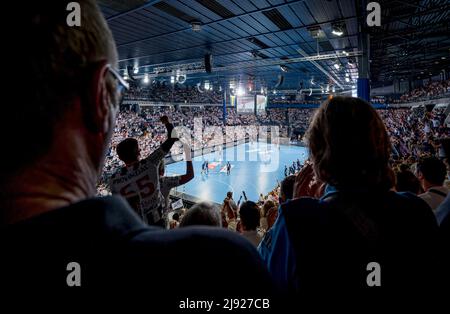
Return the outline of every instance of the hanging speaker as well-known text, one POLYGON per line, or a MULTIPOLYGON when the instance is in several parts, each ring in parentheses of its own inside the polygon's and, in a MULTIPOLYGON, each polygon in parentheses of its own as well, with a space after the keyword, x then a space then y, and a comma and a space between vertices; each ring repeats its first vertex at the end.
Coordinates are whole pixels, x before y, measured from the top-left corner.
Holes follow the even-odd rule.
POLYGON ((275 86, 275 88, 277 88, 281 86, 283 84, 284 80, 284 76, 282 75, 278 75, 278 80, 275 86))
POLYGON ((212 58, 211 54, 206 54, 204 58, 205 69, 207 73, 211 73, 212 69, 212 65, 211 67, 212 62, 212 58))
POLYGON ((133 73, 133 67, 131 66, 127 66, 127 72, 129 77, 132 81, 136 81, 136 80, 133 73))

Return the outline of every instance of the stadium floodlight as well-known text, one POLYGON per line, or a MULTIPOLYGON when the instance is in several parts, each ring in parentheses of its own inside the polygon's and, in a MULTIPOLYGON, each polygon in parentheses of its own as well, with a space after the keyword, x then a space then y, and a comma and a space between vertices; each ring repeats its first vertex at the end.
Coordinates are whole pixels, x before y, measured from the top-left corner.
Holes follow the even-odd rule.
POLYGON ((149 78, 148 74, 145 74, 144 77, 143 82, 144 84, 148 84, 149 82, 149 78))
POLYGON ((245 90, 244 89, 242 86, 239 86, 237 90, 237 96, 243 96, 245 94, 245 90))
POLYGON ((170 81, 173 85, 175 82, 175 77, 173 76, 170 77, 170 81))
POLYGON ((136 74, 140 71, 139 70, 136 66, 133 70, 133 73, 136 74))

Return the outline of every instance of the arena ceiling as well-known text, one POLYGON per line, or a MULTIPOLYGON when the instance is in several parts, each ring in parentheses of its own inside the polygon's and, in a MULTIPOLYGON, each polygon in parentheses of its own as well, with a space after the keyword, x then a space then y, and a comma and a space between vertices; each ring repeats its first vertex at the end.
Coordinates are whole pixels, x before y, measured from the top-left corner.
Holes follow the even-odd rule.
MULTIPOLYGON (((284 81, 280 88, 294 89, 310 87, 312 77, 316 87, 328 84, 347 89, 354 85, 357 77, 358 57, 350 55, 358 53, 359 21, 365 20, 360 0, 166 0, 98 0, 99 4, 112 30, 119 53, 119 67, 123 70, 128 67, 139 68, 136 76, 142 77, 144 73, 157 73, 156 80, 167 80, 176 70, 182 68, 190 82, 201 82, 207 80, 212 83, 218 82, 222 85, 232 81, 253 81, 258 85, 273 88, 282 74, 284 81), (212 73, 206 73, 204 67, 204 54, 212 54, 212 73), (322 55, 337 54, 338 58, 311 60, 318 52, 322 55), (344 32, 340 37, 331 32, 338 27, 344 32), (193 31, 192 23, 201 25, 200 31, 193 31)), ((404 46, 428 58, 432 47, 439 46, 438 52, 433 51, 433 58, 441 58, 440 54, 449 52, 441 47, 448 45, 449 37, 441 38, 448 26, 441 25, 443 21, 448 20, 448 1, 409 1, 380 1, 383 12, 382 23, 390 21, 379 28, 371 29, 371 56, 372 82, 391 80, 401 72, 388 73, 391 65, 399 63, 406 69, 416 60, 410 54, 404 55, 404 46), (428 29, 433 39, 427 40, 421 35, 422 27, 428 29), (424 46, 430 48, 424 52, 416 50, 424 46), (419 19, 407 17, 417 12, 419 19), (437 30, 434 23, 440 24, 437 30)))
POLYGON ((450 62, 450 0, 407 0, 403 1, 381 0, 380 3, 382 11, 382 25, 378 28, 370 28, 371 48, 370 64, 372 84, 377 85, 390 84, 394 79, 411 81, 437 75, 444 69, 449 70, 450 62))

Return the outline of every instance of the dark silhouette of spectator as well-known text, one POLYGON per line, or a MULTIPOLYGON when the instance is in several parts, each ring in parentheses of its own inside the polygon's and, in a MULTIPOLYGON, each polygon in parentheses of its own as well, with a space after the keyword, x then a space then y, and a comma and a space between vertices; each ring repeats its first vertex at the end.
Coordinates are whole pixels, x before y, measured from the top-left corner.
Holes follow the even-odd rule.
POLYGON ((409 170, 400 170, 400 171, 396 173, 396 188, 395 188, 397 192, 410 192, 416 195, 420 193, 421 191, 421 185, 419 179, 409 170))
POLYGON ((246 201, 241 204, 239 211, 240 215, 240 219, 242 230, 241 234, 257 247, 261 240, 261 236, 258 234, 257 229, 260 224, 260 210, 257 204, 251 201, 246 201))
POLYGON ((427 203, 433 211, 442 203, 447 195, 450 191, 448 188, 443 185, 447 174, 446 166, 442 161, 435 157, 428 157, 419 161, 417 168, 417 174, 420 181, 425 192, 419 195, 420 198, 427 202, 427 203))
POLYGON ((167 230, 145 225, 138 217, 123 198, 115 196, 96 198, 96 185, 115 126, 115 120, 126 84, 117 71, 117 52, 111 33, 94 0, 80 0, 81 27, 67 26, 67 1, 24 1, 11 4, 8 9, 19 13, 14 20, 20 26, 3 39, 15 50, 19 62, 9 65, 5 69, 11 77, 5 88, 22 100, 4 108, 5 119, 0 126, 4 147, 10 147, 1 162, 0 195, 0 206, 2 210, 1 239, 2 254, 0 269, 3 306, 22 313, 21 307, 32 306, 34 310, 55 308, 58 301, 86 307, 121 308, 125 306, 129 312, 138 304, 153 312, 178 311, 179 300, 195 296, 210 299, 214 298, 267 296, 272 294, 269 275, 253 246, 237 234, 218 228, 196 227, 167 230), (25 89, 20 83, 25 72, 29 83, 25 89), (223 278, 234 278, 230 281, 218 280, 217 269, 223 278), (187 271, 173 273, 182 265, 187 271), (230 267, 231 262, 239 262, 239 267, 230 267), (25 145, 14 145, 26 139, 25 145), (69 285, 80 283, 80 287, 69 285))
POLYGON ((192 226, 199 225, 211 226, 222 227, 222 224, 220 211, 214 204, 205 202, 200 203, 196 204, 186 211, 182 218, 180 223, 180 227, 192 226))
MULTIPOLYGON (((434 216, 424 201, 409 193, 400 194, 391 191, 393 184, 389 163, 391 145, 384 124, 374 109, 367 103, 357 98, 343 97, 334 97, 321 105, 315 115, 308 131, 308 141, 311 163, 303 167, 298 183, 298 198, 281 205, 276 223, 266 235, 258 248, 275 280, 289 293, 298 293, 304 302, 343 297, 352 291, 359 295, 373 292, 368 285, 366 268, 370 262, 378 262, 383 272, 383 291, 392 297, 397 296, 398 288, 404 293, 413 289, 427 290, 435 281, 435 268, 438 264, 435 249, 438 228, 434 216), (327 183, 325 194, 319 199, 310 197, 318 193, 310 189, 314 180, 327 183)), ((385 300, 380 298, 377 302, 385 300)))

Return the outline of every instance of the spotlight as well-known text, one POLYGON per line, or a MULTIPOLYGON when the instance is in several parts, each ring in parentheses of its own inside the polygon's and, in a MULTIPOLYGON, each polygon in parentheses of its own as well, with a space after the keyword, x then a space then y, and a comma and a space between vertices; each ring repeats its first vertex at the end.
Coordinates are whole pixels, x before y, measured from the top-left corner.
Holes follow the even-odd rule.
POLYGON ((348 77, 346 77, 345 80, 347 83, 350 82, 350 78, 348 77))
POLYGON ((244 88, 243 90, 242 86, 239 86, 237 90, 237 96, 243 96, 245 93, 244 88))
POLYGON ((140 71, 139 70, 136 66, 133 70, 133 73, 136 74, 140 71))
POLYGON ((149 78, 148 74, 145 74, 143 81, 144 84, 148 84, 149 82, 149 78))
POLYGON ((261 89, 260 93, 263 94, 264 94, 264 88, 262 86, 261 89))
POLYGON ((340 69, 340 65, 338 63, 336 63, 334 64, 333 65, 336 70, 338 70, 340 69))
POLYGON ((336 35, 337 36, 342 36, 344 33, 342 26, 337 24, 333 24, 335 25, 332 25, 332 34, 336 35))
POLYGON ((208 81, 207 80, 204 84, 204 88, 205 90, 209 90, 210 89, 210 85, 208 81))
POLYGON ((335 93, 335 86, 332 87, 332 92, 335 93))
POLYGON ((170 77, 170 81, 173 85, 175 82, 175 77, 173 76, 170 77))

